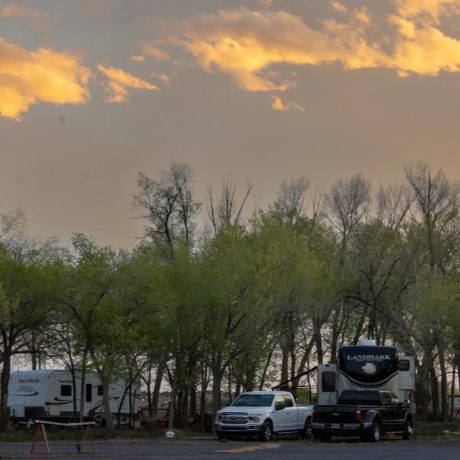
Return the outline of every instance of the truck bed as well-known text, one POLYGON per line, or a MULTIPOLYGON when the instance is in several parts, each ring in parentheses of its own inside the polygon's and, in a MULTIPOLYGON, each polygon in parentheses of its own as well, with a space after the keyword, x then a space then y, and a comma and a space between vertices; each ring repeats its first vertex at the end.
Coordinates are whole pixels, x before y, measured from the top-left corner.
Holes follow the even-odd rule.
POLYGON ((372 390, 347 390, 342 393, 343 397, 339 399, 339 404, 314 405, 311 426, 313 435, 324 440, 328 440, 334 435, 345 436, 358 435, 365 439, 378 441, 382 433, 389 432, 402 434, 404 439, 409 439, 412 432, 412 418, 406 405, 392 400, 389 393, 372 390), (371 404, 378 401, 380 404, 371 404), (383 402, 386 398, 388 403, 383 402))

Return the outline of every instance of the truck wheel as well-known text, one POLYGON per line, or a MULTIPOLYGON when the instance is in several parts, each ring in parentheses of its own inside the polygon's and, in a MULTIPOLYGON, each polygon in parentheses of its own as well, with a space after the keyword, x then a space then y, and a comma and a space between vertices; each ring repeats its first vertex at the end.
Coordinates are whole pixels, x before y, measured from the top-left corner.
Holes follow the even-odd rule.
POLYGON ((300 435, 302 439, 309 440, 312 438, 311 419, 311 417, 308 417, 306 420, 303 430, 300 431, 300 435))
POLYGON ((373 442, 377 442, 380 440, 381 434, 381 426, 379 422, 377 421, 373 423, 371 430, 369 434, 369 440, 373 442))
POLYGON ((273 430, 272 425, 270 421, 266 421, 262 426, 261 431, 259 435, 259 440, 263 442, 266 442, 271 440, 273 436, 273 430))
POLYGON ((412 438, 413 432, 413 428, 412 423, 408 420, 406 420, 405 423, 404 431, 402 435, 402 438, 405 440, 409 440, 412 438))

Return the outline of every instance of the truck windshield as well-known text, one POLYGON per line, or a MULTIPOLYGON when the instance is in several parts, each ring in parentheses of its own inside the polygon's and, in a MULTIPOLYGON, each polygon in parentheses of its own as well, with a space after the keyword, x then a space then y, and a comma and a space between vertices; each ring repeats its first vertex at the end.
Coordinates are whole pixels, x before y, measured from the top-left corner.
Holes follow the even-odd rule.
POLYGON ((274 397, 273 395, 257 394, 241 394, 232 404, 232 406, 242 406, 263 407, 267 407, 271 406, 274 397))

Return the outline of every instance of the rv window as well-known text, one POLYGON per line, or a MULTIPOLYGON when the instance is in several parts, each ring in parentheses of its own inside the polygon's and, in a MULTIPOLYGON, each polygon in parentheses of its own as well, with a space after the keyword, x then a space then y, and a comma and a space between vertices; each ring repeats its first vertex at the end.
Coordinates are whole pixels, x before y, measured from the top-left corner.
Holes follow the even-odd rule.
POLYGON ((98 396, 102 396, 103 394, 103 387, 102 385, 98 385, 97 390, 97 392, 98 396))
POLYGON ((398 369, 401 371, 409 371, 410 369, 410 361, 406 359, 400 359, 398 363, 398 369))
POLYGON ((91 402, 92 400, 92 385, 90 384, 86 384, 86 402, 91 402))
POLYGON ((333 392, 336 390, 335 385, 335 372, 328 371, 322 373, 322 391, 325 392, 333 392))
POLYGON ((61 385, 61 396, 72 396, 72 386, 70 385, 61 385))

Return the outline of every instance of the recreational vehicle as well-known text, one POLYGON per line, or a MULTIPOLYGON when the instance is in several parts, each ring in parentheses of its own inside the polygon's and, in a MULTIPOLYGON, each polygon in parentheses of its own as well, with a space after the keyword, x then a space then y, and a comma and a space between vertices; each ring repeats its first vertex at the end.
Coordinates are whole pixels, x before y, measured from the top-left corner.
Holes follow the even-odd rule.
POLYGON ((318 404, 336 404, 338 396, 345 390, 371 389, 391 392, 397 396, 400 401, 410 400, 410 392, 415 389, 415 361, 413 357, 399 356, 396 348, 391 346, 377 346, 375 340, 363 340, 356 346, 344 346, 339 349, 338 363, 322 364, 318 365, 318 404))
MULTIPOLYGON (((81 392, 81 377, 77 374, 74 383, 70 370, 31 370, 13 372, 10 378, 8 390, 8 406, 11 420, 15 423, 27 423, 31 420, 40 419, 59 421, 68 421, 79 416, 81 392)), ((137 415, 140 408, 140 390, 138 385, 127 386, 124 381, 118 381, 110 384, 109 395, 110 406, 114 421, 122 424, 126 424, 137 415)), ((102 397, 103 393, 101 383, 96 373, 88 373, 85 378, 84 405, 84 420, 93 420, 103 425, 105 421, 103 413, 102 397)))

